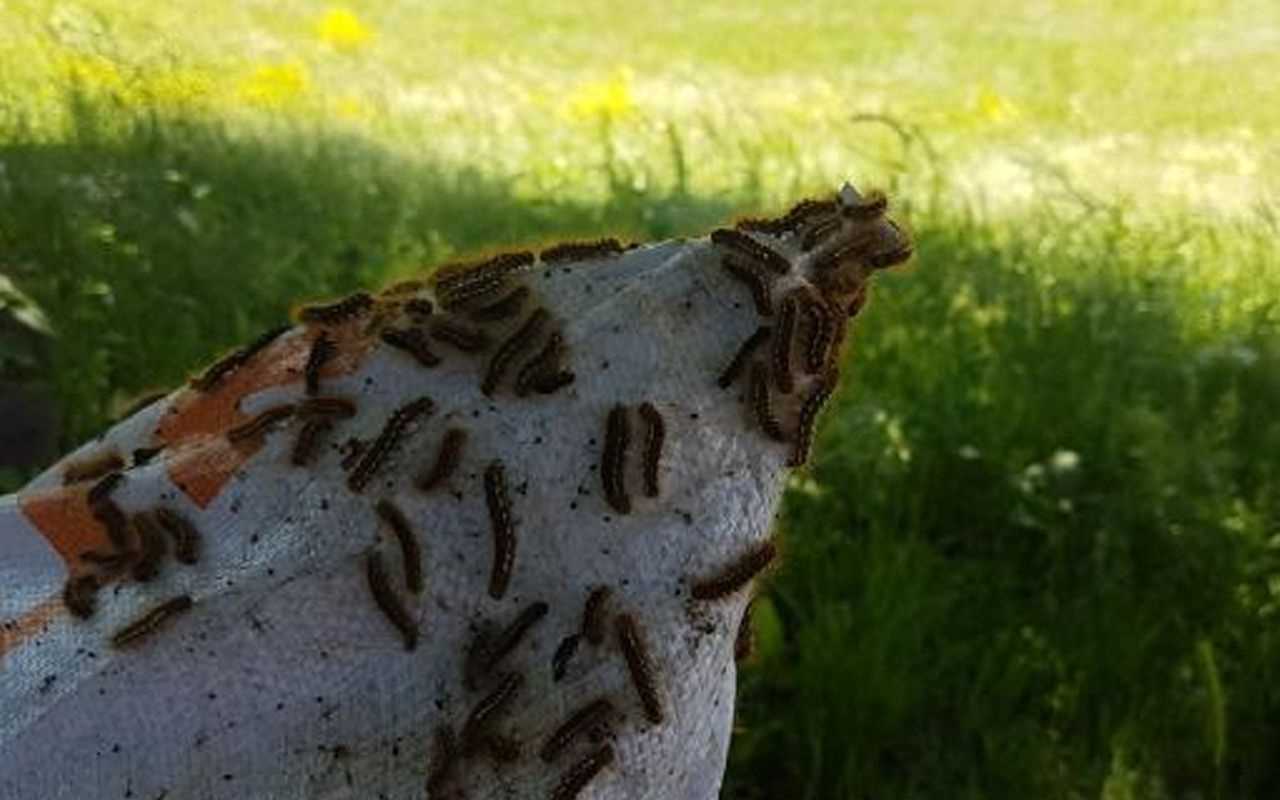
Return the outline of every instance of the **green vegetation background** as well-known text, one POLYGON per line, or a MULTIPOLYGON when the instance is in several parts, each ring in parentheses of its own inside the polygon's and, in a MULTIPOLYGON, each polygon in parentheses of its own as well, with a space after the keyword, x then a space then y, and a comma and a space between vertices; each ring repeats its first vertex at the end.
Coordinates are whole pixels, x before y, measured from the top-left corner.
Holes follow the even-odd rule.
POLYGON ((0 10, 0 310, 53 333, 47 364, 25 349, 0 350, 0 376, 39 373, 58 399, 63 448, 94 434, 135 395, 175 384, 221 351, 284 319, 292 303, 403 277, 464 252, 603 232, 645 239, 698 233, 737 214, 776 209, 849 180, 888 189, 919 240, 916 265, 884 277, 852 336, 848 379, 823 422, 816 462, 790 486, 780 527, 788 558, 759 603, 757 659, 745 668, 727 798, 1274 798, 1280 796, 1280 278, 1276 257, 1280 124, 1280 7, 1270 0, 1137 0, 1120 4, 1058 0, 899 0, 893 3, 562 0, 485 2, 373 0, 338 9, 301 1, 8 0, 0 10))

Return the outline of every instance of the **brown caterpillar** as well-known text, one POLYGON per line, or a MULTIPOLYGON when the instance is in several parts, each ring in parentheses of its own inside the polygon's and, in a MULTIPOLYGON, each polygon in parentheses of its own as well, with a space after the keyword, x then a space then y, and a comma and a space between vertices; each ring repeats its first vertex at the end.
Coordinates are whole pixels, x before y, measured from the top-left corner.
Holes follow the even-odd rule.
POLYGON ((825 300, 815 297, 808 297, 801 307, 807 321, 807 341, 804 348, 806 371, 812 374, 822 369, 826 364, 839 327, 834 314, 825 300))
POLYGON ((100 587, 99 579, 94 574, 85 574, 68 579, 64 585, 62 596, 63 604, 73 616, 79 619, 88 619, 94 613, 96 606, 96 594, 100 587))
POLYGON ((402 554, 404 565, 406 586, 411 593, 418 594, 423 590, 423 582, 420 547, 417 538, 411 528, 407 519, 401 510, 389 500, 383 499, 376 504, 376 511, 379 516, 391 529, 398 541, 402 554))
POLYGON ((432 800, 442 796, 446 786, 456 774, 460 756, 458 745, 450 725, 445 724, 438 727, 435 732, 430 770, 427 783, 428 795, 432 800))
POLYGON ((157 455, 163 451, 164 447, 146 447, 133 449, 132 455, 132 467, 136 468, 148 464, 157 455))
POLYGON ((909 245, 902 245, 891 250, 873 255, 867 260, 868 266, 876 270, 888 268, 909 260, 913 255, 913 248, 909 245))
POLYGON ((134 527, 138 534, 140 550, 139 555, 133 566, 132 577, 139 582, 148 582, 158 575, 167 550, 164 536, 155 519, 150 514, 142 513, 134 516, 133 521, 134 527))
POLYGON ((466 721, 462 734, 463 751, 469 753, 474 752, 487 728, 495 718, 501 714, 516 696, 523 683, 523 678, 520 674, 512 672, 504 675, 496 689, 479 702, 466 721))
POLYGON ((837 213, 838 207, 837 202, 832 200, 821 201, 808 199, 801 201, 780 218, 774 219, 750 219, 739 221, 738 227, 747 230, 755 230, 776 235, 781 235, 793 231, 798 226, 812 217, 837 213))
POLYGON ((748 604, 741 619, 735 636, 734 651, 735 661, 742 662, 751 658, 755 650, 755 640, 752 623, 755 601, 754 597, 748 604))
POLYGON ((291 325, 283 325, 266 332, 246 346, 229 354, 208 367, 202 374, 191 381, 191 385, 196 391, 208 392, 224 378, 241 367, 282 335, 291 329, 291 325))
POLYGON ((651 402, 644 402, 639 408, 640 415, 647 425, 643 469, 645 492, 648 497, 657 497, 660 493, 660 483, 659 478, 660 462, 666 435, 665 423, 661 414, 651 402))
POLYGON ((110 571, 115 571, 121 569, 136 558, 136 553, 104 553, 97 551, 85 551, 79 554, 80 561, 100 567, 110 571))
POLYGON ((417 479, 416 485, 422 491, 428 491, 449 478, 456 469, 459 463, 467 441, 467 434, 465 430, 460 428, 449 428, 445 432, 435 459, 430 469, 417 479))
POLYGON ((263 435, 274 425, 292 416, 295 412, 295 407, 291 404, 282 404, 265 409, 246 422, 227 431, 226 438, 233 443, 237 443, 257 438, 263 435))
POLYGON ((131 526, 127 517, 115 502, 108 498, 99 501, 91 507, 91 513, 98 522, 102 524, 111 543, 116 550, 122 552, 132 552, 131 535, 131 526))
POLYGON ((603 723, 613 712, 613 704, 606 698, 602 697, 588 703, 568 717, 547 739, 540 751, 540 760, 549 763, 577 737, 603 723))
POLYGON ((754 353, 769 337, 772 332, 772 328, 765 326, 759 326, 740 346, 730 362, 717 378, 717 385, 723 389, 728 388, 738 377, 743 372, 748 361, 754 353))
POLYGON ((809 459, 817 416, 835 388, 837 375, 833 372, 818 379, 812 391, 803 403, 799 411, 796 438, 787 464, 791 467, 803 466, 809 459))
POLYGON ((322 331, 313 339, 312 344, 304 370, 305 380, 305 391, 308 396, 314 396, 318 394, 322 368, 336 352, 336 345, 326 331, 322 331))
POLYGON ((874 241, 876 234, 874 228, 869 228, 858 231, 856 235, 846 241, 837 244, 816 257, 812 264, 812 268, 816 273, 832 269, 848 258, 863 258, 863 252, 874 241))
POLYGON ((290 460, 293 465, 299 467, 308 465, 313 460, 320 438, 333 427, 333 421, 329 418, 322 417, 308 420, 299 431, 292 450, 290 460))
POLYGON ((576 376, 572 371, 561 370, 556 372, 543 375, 533 381, 532 387, 538 394, 551 394, 574 382, 576 376))
POLYGON ((750 400, 758 423, 763 431, 772 439, 782 442, 786 442, 786 436, 774 412, 767 373, 767 367, 762 363, 757 361, 752 364, 750 379, 750 400))
POLYGON ((722 228, 712 232, 709 239, 712 243, 738 253, 751 261, 758 262, 779 275, 785 275, 791 270, 791 264, 784 256, 761 243, 749 235, 739 230, 722 228))
POLYGON ((450 345, 463 352, 476 352, 486 349, 490 344, 489 338, 481 331, 455 319, 446 318, 437 318, 430 328, 430 334, 432 338, 450 345))
POLYGON ((626 453, 630 443, 630 433, 627 408, 620 404, 614 404, 608 416, 605 444, 600 467, 604 492, 609 505, 620 514, 629 514, 631 510, 630 500, 625 488, 625 471, 626 453))
POLYGON ((125 466, 124 460, 119 453, 113 450, 109 450, 88 457, 68 465, 63 471, 63 481, 65 485, 104 478, 115 472, 122 470, 125 466))
POLYGON ((840 215, 834 215, 826 219, 816 222, 806 229, 801 238, 800 246, 802 250, 807 252, 827 238, 840 227, 843 221, 840 215))
POLYGON ((485 496, 494 539, 494 554, 488 590, 492 598, 501 599, 504 595, 510 580, 514 564, 516 545, 516 534, 506 482, 504 464, 496 459, 486 469, 484 476, 485 496))
POLYGON ((866 304, 868 296, 868 287, 862 286, 856 291, 848 302, 846 309, 847 317, 851 319, 857 316, 866 304))
POLYGON ((665 717, 656 677, 654 665, 636 619, 629 613, 621 613, 614 618, 615 633, 624 656, 632 682, 640 699, 645 715, 649 722, 656 725, 662 723, 665 717))
POLYGON ((117 470, 110 473, 99 479, 87 492, 86 499, 89 505, 93 506, 105 501, 124 478, 124 473, 117 470))
POLYGON ((563 775, 550 796, 550 800, 575 800, 586 786, 605 768, 614 762, 615 756, 612 745, 605 745, 575 764, 563 775))
POLYGON ((518 314, 531 291, 525 286, 519 286, 497 300, 487 305, 482 306, 469 312, 470 318, 476 321, 490 322, 505 319, 518 314))
POLYGON ((532 252, 522 251, 500 254, 483 262, 468 264, 456 264, 443 267, 435 272, 435 284, 438 292, 445 293, 465 285, 492 279, 503 276, 510 272, 533 263, 535 259, 532 252))
POLYGON ((578 634, 573 634, 562 640, 553 655, 552 662, 553 681, 557 682, 561 681, 567 673, 569 663, 575 655, 581 639, 578 634))
POLYGON ((469 652, 464 669, 466 686, 473 689, 483 677, 493 671, 503 659, 515 649, 528 631, 549 612, 549 606, 544 602, 535 602, 526 607, 513 621, 495 635, 480 637, 469 652))
POLYGON ((604 642, 606 633, 606 606, 612 591, 606 586, 601 586, 593 590, 585 603, 581 623, 581 632, 584 638, 592 645, 599 646, 604 642))
POLYGON ((599 256, 617 255, 625 251, 618 239, 610 238, 584 242, 569 242, 558 244, 542 251, 539 257, 542 262, 550 264, 579 260, 584 260, 599 256))
POLYGON ((409 354, 421 365, 428 368, 436 366, 441 362, 440 357, 432 351, 424 333, 419 328, 407 328, 403 329, 390 328, 380 331, 380 338, 386 344, 409 354))
POLYGON ((483 747, 494 760, 500 763, 509 764, 519 760, 520 754, 520 746, 513 738, 490 733, 483 740, 483 747))
POLYGON ((414 298, 405 302, 404 307, 405 311, 415 317, 422 318, 430 316, 434 311, 434 306, 432 302, 425 298, 414 298))
POLYGON ((162 506, 155 511, 156 519, 174 540, 175 548, 175 558, 181 563, 189 565, 197 563, 199 551, 200 539, 198 531, 192 523, 180 514, 162 506))
POLYGON ((111 638, 112 646, 119 649, 131 646, 153 633, 170 620, 180 614, 193 608, 193 599, 185 594, 170 599, 148 612, 140 618, 119 630, 111 638))
POLYGON ((359 439, 352 437, 347 440, 342 446, 343 455, 340 465, 343 470, 348 472, 354 468, 367 448, 368 443, 359 439))
POLYGON ((526 397, 535 387, 539 380, 554 370, 559 357, 563 342, 563 338, 559 332, 553 332, 538 352, 526 362, 517 373, 514 386, 517 396, 526 397))
POLYGON ((481 384, 481 390, 487 396, 491 396, 504 376, 511 363, 520 355, 529 349, 544 326, 548 324, 551 318, 549 312, 543 308, 537 308, 520 327, 500 344, 491 357, 481 384))
POLYGON ((799 307, 798 293, 803 290, 797 289, 789 293, 783 298, 779 312, 777 329, 772 342, 772 371, 777 389, 784 394, 788 394, 794 389, 794 377, 792 371, 791 356, 796 330, 799 307))
POLYGON ((767 276, 752 262, 746 261, 732 252, 724 256, 721 262, 724 268, 734 277, 747 285, 751 292, 752 298, 758 314, 762 316, 772 316, 772 309, 770 295, 770 287, 767 276))
POLYGON ((387 578, 381 555, 375 551, 369 551, 366 560, 366 579, 378 607, 384 615, 401 634, 406 651, 412 651, 416 649, 419 633, 417 624, 404 605, 400 597, 391 586, 387 578))
POLYGON ((331 396, 324 397, 310 397, 297 404, 297 414, 304 417, 330 417, 346 419, 355 415, 357 409, 355 403, 346 398, 331 396))
POLYGON ((720 599, 729 596, 745 586, 767 567, 777 555, 776 547, 770 542, 765 542, 723 567, 711 576, 693 582, 691 588, 692 597, 696 600, 704 601, 720 599))
POLYGON ((298 317, 302 322, 312 324, 335 325, 364 314, 374 306, 374 298, 366 292, 361 291, 333 303, 308 306, 300 309, 298 317))
POLYGON ((364 448, 359 460, 348 476, 348 488, 355 493, 362 492, 374 474, 388 458, 407 433, 409 428, 419 417, 430 414, 434 409, 434 404, 429 398, 423 397, 412 401, 396 410, 389 418, 376 439, 368 447, 364 448))

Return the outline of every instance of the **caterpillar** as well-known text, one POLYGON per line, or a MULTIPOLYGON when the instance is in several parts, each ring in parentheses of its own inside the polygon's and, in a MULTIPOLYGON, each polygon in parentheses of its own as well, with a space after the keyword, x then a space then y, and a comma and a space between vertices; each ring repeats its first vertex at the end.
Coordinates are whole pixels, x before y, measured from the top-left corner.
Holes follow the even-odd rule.
POLYGON ((94 574, 86 574, 73 577, 67 580, 63 587, 62 600, 64 605, 72 615, 80 619, 87 619, 93 615, 96 607, 96 594, 100 587, 99 579, 94 574))
POLYGON ((450 345, 463 352, 476 352, 486 349, 490 344, 489 338, 483 332, 463 323, 459 320, 447 318, 438 318, 432 325, 430 331, 431 337, 437 340, 450 345))
POLYGON ((348 475, 348 488, 356 493, 362 492, 374 474, 384 463, 407 433, 409 427, 419 418, 434 411, 434 404, 429 398, 421 397, 406 404, 395 411, 389 418, 376 439, 368 447, 364 448, 358 462, 348 475))
POLYGON ((422 491, 426 492, 448 479, 456 469, 459 463, 467 441, 467 432, 463 429, 454 427, 446 430, 443 437, 435 459, 430 469, 423 474, 416 482, 417 487, 422 491))
POLYGON ((765 275, 751 262, 745 260, 733 253, 729 253, 724 256, 721 262, 724 268, 734 277, 748 286, 758 314, 762 316, 772 316, 772 311, 770 295, 770 286, 765 275))
POLYGON ((830 236, 832 232, 838 229, 842 223, 842 218, 838 215, 834 215, 826 219, 816 222, 806 229, 801 237, 800 246, 803 251, 810 251, 817 245, 830 236))
POLYGON ((587 259, 599 256, 616 255, 625 251, 622 245, 616 238, 607 238, 594 241, 582 242, 569 242, 558 244, 542 251, 539 256, 540 260, 545 263, 550 264, 587 259))
POLYGON ((767 326, 760 326, 741 344, 729 363, 717 378, 717 384, 720 388, 725 389, 732 385, 744 370, 749 359, 759 347, 768 339, 772 332, 771 328, 767 326))
POLYGON ((428 317, 435 313, 436 307, 431 301, 424 297, 416 297, 411 300, 406 300, 404 304, 404 310, 409 312, 412 315, 419 318, 428 317))
POLYGON ((377 606, 384 615, 401 634, 406 652, 416 650, 419 634, 418 626, 388 581, 381 555, 375 551, 370 551, 366 558, 366 579, 377 606))
POLYGON ((605 745, 576 763, 563 775, 550 796, 550 800, 575 800, 586 786, 605 768, 614 762, 615 756, 612 745, 605 745))
POLYGON ((805 366, 808 373, 816 373, 826 365, 839 326, 832 310, 824 299, 810 296, 802 306, 802 310, 807 320, 807 341, 805 345, 805 366))
POLYGON ((868 266, 876 270, 888 268, 909 260, 913 254, 913 248, 909 245, 902 245, 891 250, 873 255, 867 260, 868 266))
POLYGON ((456 774, 460 755, 458 745, 451 726, 445 723, 436 729, 434 736, 431 765, 427 782, 428 796, 433 799, 442 796, 446 786, 456 774))
POLYGON ((374 299, 369 293, 361 291, 333 303, 307 306, 301 309, 299 313, 299 318, 302 322, 312 324, 334 325, 362 315, 373 307, 374 299))
POLYGON ((132 467, 136 468, 148 464, 157 455, 163 451, 165 447, 160 446, 154 447, 135 448, 132 453, 132 467))
POLYGON ((643 470, 645 492, 648 497, 657 497, 660 493, 660 483, 659 478, 660 462, 666 435, 665 423, 661 414, 651 402, 644 402, 639 408, 639 412, 647 427, 644 455, 643 470))
POLYGON ((456 264, 442 267, 435 272, 435 285, 438 293, 446 293, 466 285, 493 279, 535 262, 533 252, 521 251, 501 254, 482 262, 467 264, 456 264))
POLYGON ((809 199, 801 201, 780 218, 772 219, 744 219, 736 225, 741 229, 758 231, 775 235, 781 235, 792 231, 799 225, 812 217, 837 213, 838 205, 834 200, 816 200, 809 199))
POLYGON ((131 526, 127 517, 115 502, 108 498, 99 501, 90 508, 93 516, 104 528, 109 540, 117 551, 124 552, 132 551, 130 530, 131 526))
POLYGON ((843 261, 851 257, 861 257, 862 252, 874 241, 876 234, 874 228, 869 228, 858 231, 856 235, 846 241, 838 243, 815 258, 811 265, 814 272, 822 272, 836 267, 843 261))
POLYGON ((501 714, 514 699, 523 684, 523 677, 518 673, 505 673, 497 687, 477 704, 464 725, 462 735, 463 751, 469 753, 474 752, 487 728, 494 719, 501 714))
POLYGON ((109 450, 87 457, 80 461, 68 465, 63 471, 63 481, 64 485, 99 479, 121 470, 125 467, 124 460, 117 451, 109 450))
POLYGON ((278 338, 293 328, 289 325, 282 325, 266 332, 246 346, 229 354, 208 367, 202 374, 191 381, 191 385, 196 391, 207 392, 211 390, 224 378, 244 365, 278 338))
POLYGON ((304 370, 305 391, 308 396, 318 395, 321 372, 324 366, 336 352, 336 345, 326 331, 322 331, 313 339, 312 344, 304 370))
POLYGON ((175 548, 175 558, 181 563, 189 565, 197 563, 199 551, 200 539, 198 531, 190 521, 178 513, 167 508, 163 507, 156 510, 156 519, 174 540, 175 548))
POLYGON ((112 571, 121 569, 136 558, 136 554, 127 552, 105 553, 90 550, 82 552, 78 555, 81 561, 112 571))
POLYGON ((124 473, 118 470, 109 473, 97 481, 87 492, 86 499, 89 505, 93 506, 105 501, 124 478, 124 473))
POLYGON ((820 378, 811 392, 801 406, 798 416, 797 433, 788 462, 789 467, 799 467, 807 462, 810 455, 817 416, 836 386, 836 376, 833 369, 829 374, 820 378))
POLYGON ((622 649, 632 683, 640 699, 646 718, 652 724, 659 724, 664 721, 665 716, 658 686, 655 668, 637 621, 631 613, 621 613, 614 618, 615 634, 622 649))
POLYGON ((132 576, 137 582, 148 582, 156 577, 159 573, 162 561, 166 553, 165 537, 154 518, 145 512, 133 516, 133 523, 138 535, 140 549, 138 558, 133 565, 132 576))
POLYGON ((333 428, 333 421, 329 418, 321 417, 306 421, 299 431, 292 450, 290 459, 292 464, 299 467, 308 465, 312 460, 321 437, 333 428))
POLYGON ((741 619, 735 636, 734 649, 735 661, 742 662, 751 658, 755 649, 755 641, 752 622, 755 603, 754 597, 748 604, 741 619))
POLYGON ((752 364, 750 379, 750 397, 757 421, 763 431, 771 438, 781 442, 787 439, 777 418, 774 413, 767 374, 767 369, 763 363, 757 361, 752 364))
POLYGON ((711 232, 710 241, 719 246, 724 247, 766 267, 779 275, 786 275, 791 269, 790 263, 784 256, 761 243, 749 235, 739 230, 722 228, 711 232))
POLYGON ((485 639, 482 645, 474 649, 475 657, 468 666, 468 684, 473 685, 483 676, 493 671, 503 659, 515 649, 528 631, 548 613, 550 607, 544 602, 534 602, 528 606, 508 625, 494 636, 485 639))
POLYGON ((472 320, 490 322, 505 319, 519 313, 525 301, 530 294, 530 290, 524 286, 519 286, 497 300, 493 302, 470 311, 469 315, 472 320))
POLYGON ((540 757, 542 761, 550 763, 578 736, 596 727, 606 720, 613 712, 613 704, 606 698, 602 697, 589 702, 571 715, 548 736, 540 751, 540 757))
POLYGON ((432 351, 426 337, 420 329, 416 328, 399 329, 395 328, 389 328, 380 331, 380 338, 386 344, 409 354, 421 365, 428 368, 436 366, 441 362, 441 358, 432 351))
POLYGON ((788 394, 794 389, 794 378, 792 373, 791 356, 797 321, 798 303, 796 292, 802 291, 797 288, 783 297, 779 313, 777 329, 772 342, 772 371, 777 389, 784 394, 788 394))
POLYGON ((731 595, 746 585, 767 567, 777 555, 776 547, 770 542, 765 542, 723 567, 715 573, 692 583, 691 589, 692 597, 696 600, 704 601, 720 599, 731 595))
POLYGON ((346 398, 331 396, 324 397, 310 397, 300 402, 296 409, 299 416, 306 417, 331 417, 343 419, 347 419, 355 415, 357 409, 355 403, 346 398))
POLYGON ((627 408, 620 404, 614 404, 608 416, 605 443, 600 467, 604 492, 609 505, 620 514, 629 514, 631 510, 630 500, 625 487, 625 470, 626 452, 630 443, 630 433, 627 408))
POLYGON ((514 384, 516 395, 522 397, 527 396, 537 385, 538 381, 553 371, 560 354, 563 339, 560 333, 554 332, 548 338, 541 349, 518 371, 514 384))
POLYGON ((159 629, 173 618, 191 609, 194 603, 190 596, 183 594, 170 599, 148 612, 140 618, 117 631, 111 638, 112 647, 121 649, 132 646, 159 629))
POLYGON ((500 344, 491 357, 481 384, 481 391, 487 396, 491 396, 504 376, 511 363, 521 354, 527 350, 545 325, 550 322, 550 314, 545 308, 539 308, 530 314, 523 324, 500 344))
POLYGON ((604 642, 606 631, 605 625, 606 619, 606 606, 612 592, 607 586, 600 586, 591 592, 585 604, 581 622, 581 632, 583 636, 590 644, 598 646, 604 642))
POLYGON ((237 443, 257 438, 265 434, 270 427, 292 416, 295 412, 295 407, 290 404, 282 404, 265 409, 246 422, 227 431, 226 438, 233 443, 237 443))
POLYGON ((404 564, 406 587, 411 593, 418 594, 423 588, 421 553, 419 543, 407 519, 401 510, 389 500, 383 499, 376 503, 376 513, 391 529, 398 541, 402 554, 404 564))
POLYGON ((484 476, 485 495, 494 539, 494 551, 488 591, 492 599, 501 599, 505 594, 513 569, 516 546, 516 534, 506 482, 504 466, 501 461, 493 461, 486 469, 484 476))
POLYGON ((540 376, 533 381, 532 387, 538 394, 551 394, 574 382, 576 375, 570 370, 561 370, 540 376))

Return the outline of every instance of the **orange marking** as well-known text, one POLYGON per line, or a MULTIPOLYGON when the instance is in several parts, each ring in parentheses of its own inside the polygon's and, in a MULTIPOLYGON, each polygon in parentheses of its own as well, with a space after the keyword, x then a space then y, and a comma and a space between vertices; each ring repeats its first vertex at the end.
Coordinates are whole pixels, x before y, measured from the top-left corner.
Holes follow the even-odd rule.
POLYGON ((0 663, 8 652, 14 650, 26 640, 41 633, 57 618, 67 612, 59 595, 46 599, 14 618, 0 624, 0 663))
MULTIPOLYGON (((240 403, 247 396, 264 390, 302 381, 313 340, 321 329, 317 326, 315 335, 283 337, 256 355, 246 364, 224 378, 209 392, 186 391, 178 396, 159 424, 156 435, 167 446, 194 445, 188 453, 169 460, 168 472, 170 479, 200 507, 207 507, 241 466, 261 448, 261 442, 248 442, 235 449, 221 442, 225 432, 247 421, 251 416, 238 410, 240 403)), ((375 340, 362 331, 360 319, 338 326, 323 326, 336 346, 334 355, 324 366, 321 377, 332 377, 354 372, 375 340)))
POLYGON ((74 576, 84 572, 80 567, 79 555, 87 550, 110 551, 114 549, 105 528, 93 515, 87 500, 89 487, 85 485, 73 485, 65 487, 55 487, 19 495, 19 509, 33 527, 41 533, 66 564, 69 573, 74 576))

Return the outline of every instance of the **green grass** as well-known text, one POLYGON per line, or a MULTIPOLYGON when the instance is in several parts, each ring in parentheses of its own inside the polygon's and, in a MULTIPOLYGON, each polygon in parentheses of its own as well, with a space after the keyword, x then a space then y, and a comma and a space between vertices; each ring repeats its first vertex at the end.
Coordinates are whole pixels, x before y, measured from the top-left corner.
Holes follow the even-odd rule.
MULTIPOLYGON (((44 380, 60 400, 64 447, 94 434, 135 394, 176 383, 221 350, 281 321, 295 302, 401 277, 462 252, 600 231, 650 238, 700 232, 734 214, 776 207, 849 178, 889 188, 918 237, 918 264, 883 279, 853 335, 848 379, 823 422, 815 465, 790 486, 780 527, 788 562, 761 600, 759 658, 747 668, 726 796, 738 798, 1271 798, 1280 792, 1280 305, 1275 253, 1280 113, 1265 80, 1280 71, 1280 7, 1264 0, 1103 3, 913 2, 856 5, 820 0, 767 10, 740 3, 454 3, 365 2, 356 9, 375 37, 347 53, 316 38, 314 4, 15 0, 0 9, 0 272, 43 311, 56 334, 44 380)), ((29 375, 31 356, 0 344, 0 378, 29 375)), ((24 476, 0 473, 0 488, 18 486, 24 476)))

